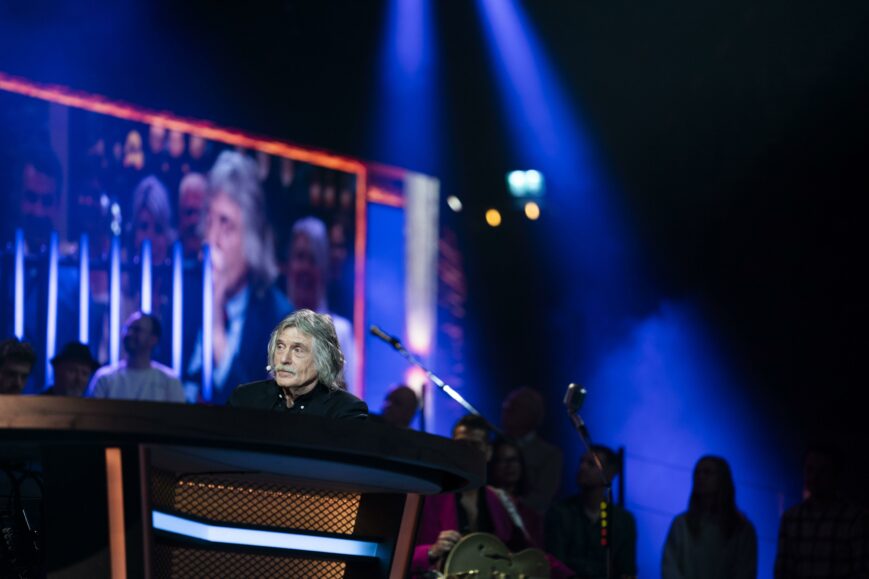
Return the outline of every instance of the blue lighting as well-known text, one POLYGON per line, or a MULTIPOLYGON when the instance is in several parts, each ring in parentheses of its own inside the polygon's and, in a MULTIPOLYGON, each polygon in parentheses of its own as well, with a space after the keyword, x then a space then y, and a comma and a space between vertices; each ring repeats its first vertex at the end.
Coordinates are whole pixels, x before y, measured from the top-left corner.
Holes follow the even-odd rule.
POLYGON ((390 0, 382 50, 379 106, 375 129, 371 133, 379 139, 375 147, 386 158, 418 170, 424 170, 433 166, 438 150, 438 108, 439 98, 434 71, 436 64, 431 0, 390 0))
POLYGON ((45 374, 46 384, 53 384, 53 367, 50 360, 54 357, 56 346, 57 316, 58 281, 58 235, 56 231, 51 233, 49 248, 48 302, 47 304, 45 374))
POLYGON ((142 266, 141 277, 141 311, 146 314, 150 314, 152 310, 152 260, 151 243, 149 239, 143 241, 141 249, 141 262, 142 266))
POLYGON ((366 557, 377 557, 378 544, 374 542, 343 538, 311 536, 302 534, 248 529, 206 524, 154 510, 152 514, 152 524, 154 529, 213 543, 217 543, 305 551, 319 554, 366 557))
POLYGON ((24 245, 23 230, 17 229, 15 237, 15 258, 14 301, 14 334, 19 340, 23 340, 24 336, 24 245))
POLYGON ((183 327, 182 323, 183 293, 183 278, 182 271, 183 261, 182 246, 180 241, 176 241, 173 250, 173 281, 172 286, 173 290, 172 333, 172 367, 177 376, 181 376, 182 364, 182 351, 183 327))
POLYGON ((82 234, 80 242, 79 281, 80 285, 79 289, 80 293, 79 298, 79 341, 84 344, 88 344, 89 338, 89 297, 90 292, 89 285, 89 242, 87 234, 82 234))
POLYGON ((113 235, 111 244, 110 261, 110 350, 109 355, 111 364, 118 364, 120 357, 120 280, 120 235, 113 235))
POLYGON ((213 283, 211 253, 210 248, 206 243, 203 247, 203 313, 202 336, 202 397, 205 402, 210 402, 212 398, 213 348, 212 336, 213 328, 213 283))

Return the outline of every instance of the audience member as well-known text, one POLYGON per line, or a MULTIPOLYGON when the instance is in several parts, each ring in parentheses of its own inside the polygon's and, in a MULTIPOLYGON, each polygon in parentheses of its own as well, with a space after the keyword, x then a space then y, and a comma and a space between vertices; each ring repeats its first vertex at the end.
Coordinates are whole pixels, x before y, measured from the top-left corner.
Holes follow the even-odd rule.
MULTIPOLYGON (((523 518, 520 510, 506 492, 489 486, 484 486, 455 493, 449 493, 425 497, 412 560, 412 574, 423 574, 440 567, 444 558, 464 535, 474 532, 485 532, 495 535, 513 552, 530 547, 542 547, 540 531, 529 527, 523 518)), ((489 442, 490 427, 487 421, 480 416, 468 415, 458 421, 453 430, 453 440, 477 448, 487 462, 491 458, 492 448, 489 442)), ((553 577, 570 577, 574 574, 554 557, 548 555, 553 577)))
POLYGON ((348 392, 343 381, 343 357, 332 320, 328 315, 316 313, 306 309, 300 309, 283 319, 273 331, 268 343, 268 356, 271 379, 242 385, 235 389, 227 404, 231 406, 275 410, 295 414, 315 415, 336 418, 366 418, 368 411, 367 405, 348 392))
POLYGON ((411 423, 417 412, 419 407, 419 401, 416 394, 413 389, 406 385, 400 384, 389 390, 385 398, 381 409, 380 418, 383 422, 390 424, 399 428, 409 428, 411 423))
POLYGON ((558 490, 561 478, 563 458, 561 450, 544 440, 536 433, 544 418, 544 406, 543 399, 539 392, 528 387, 524 387, 511 391, 502 405, 501 423, 505 434, 516 441, 521 450, 526 468, 527 486, 521 497, 527 505, 542 514, 545 513, 558 490))
POLYGON ((665 545, 662 562, 662 579, 754 579, 757 574, 757 538, 753 525, 737 508, 735 497, 735 487, 730 467, 724 459, 716 456, 704 456, 696 464, 693 477, 693 486, 689 502, 688 511, 677 516, 672 523, 665 545))
POLYGON ((554 506, 546 515, 546 545, 549 551, 576 572, 578 577, 590 579, 604 579, 608 577, 619 579, 636 576, 636 524, 634 518, 628 511, 617 505, 605 502, 607 487, 619 472, 618 457, 610 448, 594 444, 591 451, 584 454, 579 464, 577 479, 580 492, 554 506), (603 468, 603 472, 598 468, 595 455, 603 468), (606 571, 611 564, 611 574, 606 571), (602 508, 605 504, 605 518, 602 508))
POLYGON ((207 193, 208 184, 206 179, 202 174, 193 172, 186 175, 181 181, 179 188, 179 235, 183 251, 184 259, 193 261, 198 260, 202 244, 200 228, 203 220, 205 198, 207 193))
POLYGON ((143 243, 147 238, 151 243, 152 264, 158 265, 167 261, 169 257, 169 251, 176 238, 176 233, 172 224, 173 219, 172 210, 169 194, 162 182, 155 176, 151 175, 140 181, 133 194, 132 223, 132 232, 133 248, 135 255, 139 255, 143 243))
POLYGON ((346 358, 345 373, 348 389, 354 392, 355 351, 352 325, 350 321, 330 311, 327 295, 329 279, 329 241, 325 223, 314 217, 306 217, 296 222, 293 226, 286 258, 282 265, 283 273, 286 279, 286 294, 295 307, 310 309, 317 312, 330 314, 334 322, 339 341, 346 358))
POLYGON ((88 346, 78 342, 71 342, 66 344, 62 350, 51 361, 54 372, 54 384, 42 392, 46 395, 81 397, 85 394, 92 375, 100 365, 98 361, 94 359, 88 346))
POLYGON ((102 368, 96 372, 88 389, 88 397, 175 402, 185 402, 185 397, 181 383, 169 368, 152 360, 152 353, 161 336, 161 326, 159 320, 153 315, 136 312, 126 321, 123 330, 123 345, 128 357, 115 365, 102 368))
POLYGON ((26 148, 22 154, 20 168, 20 185, 19 222, 23 230, 26 248, 29 253, 37 253, 48 245, 51 233, 55 228, 59 212, 60 196, 62 181, 62 167, 53 151, 46 146, 26 148))
POLYGON ((29 343, 21 342, 15 338, 0 341, 0 394, 20 394, 24 388, 36 363, 36 355, 29 343))
POLYGON ((804 460, 804 500, 786 511, 781 518, 774 575, 776 579, 829 578, 869 578, 869 523, 866 512, 842 499, 838 494, 838 479, 840 465, 837 454, 832 447, 817 447, 808 451, 804 460))
MULTIPOLYGON (((225 151, 218 158, 210 173, 205 225, 206 239, 210 247, 213 272, 213 345, 212 403, 224 404, 231 394, 233 385, 249 382, 265 375, 260 348, 268 339, 274 324, 292 311, 292 307, 273 283, 277 273, 273 249, 273 236, 265 213, 265 198, 258 182, 256 162, 237 152, 225 151)), ((196 390, 202 368, 201 329, 197 336, 187 373, 191 390, 196 390)))

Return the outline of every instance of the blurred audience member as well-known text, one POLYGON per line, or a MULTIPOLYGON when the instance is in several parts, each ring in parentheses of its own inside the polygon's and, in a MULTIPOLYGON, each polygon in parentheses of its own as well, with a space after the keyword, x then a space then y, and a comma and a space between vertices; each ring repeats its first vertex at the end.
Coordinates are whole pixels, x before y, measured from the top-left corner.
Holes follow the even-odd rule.
POLYGON ((71 342, 66 344, 62 350, 51 361, 54 372, 54 384, 42 392, 46 395, 81 397, 85 394, 92 375, 100 365, 98 361, 94 359, 88 346, 79 342, 71 342))
POLYGON ((56 228, 56 222, 59 212, 60 196, 62 180, 62 169, 57 157, 51 149, 46 146, 26 148, 22 154, 20 168, 20 218, 18 222, 23 229, 27 252, 36 253, 49 244, 51 232, 56 228))
POLYGON ((525 468, 520 448, 513 442, 504 438, 497 438, 492 446, 493 450, 492 457, 488 464, 488 483, 494 487, 502 489, 509 493, 513 498, 522 501, 521 496, 526 484, 525 468))
POLYGON ((502 405, 501 422, 505 434, 516 441, 522 453, 527 475, 527 486, 521 497, 526 504, 540 513, 545 513, 558 490, 561 477, 563 458, 561 450, 545 441, 536 432, 544 418, 544 405, 542 396, 536 390, 526 387, 511 391, 502 405))
POLYGON ((141 251, 141 246, 146 239, 151 241, 152 263, 157 266, 167 261, 170 247, 174 243, 176 234, 172 224, 173 219, 171 203, 167 189, 157 177, 151 175, 142 180, 136 188, 133 195, 132 233, 133 237, 133 246, 135 255, 139 255, 141 251))
MULTIPOLYGON (((412 560, 411 573, 417 575, 424 574, 441 566, 442 561, 464 535, 475 532, 483 532, 496 535, 513 553, 529 547, 542 548, 540 529, 529 526, 522 516, 523 510, 502 490, 489 486, 483 486, 456 493, 447 493, 425 497, 412 560)), ((474 415, 466 415, 457 422, 453 430, 453 440, 477 449, 487 462, 491 459, 490 426, 484 418, 474 415)), ((553 577, 572 577, 573 573, 557 560, 548 555, 553 577)))
POLYGON ((778 543, 774 575, 776 579, 831 578, 869 578, 869 522, 865 511, 841 499, 838 494, 838 479, 841 467, 834 448, 821 446, 808 451, 804 460, 804 500, 784 513, 780 523, 778 543))
POLYGON ((612 503, 606 504, 606 517, 601 510, 606 498, 606 488, 619 472, 618 457, 611 449, 600 445, 592 445, 592 451, 585 453, 580 462, 577 478, 580 493, 552 507, 546 517, 546 545, 549 551, 575 571, 578 577, 586 579, 624 578, 637 576, 636 557, 636 526, 634 518, 628 511, 612 503), (611 562, 611 574, 607 574, 608 556, 611 562), (603 467, 602 473, 597 465, 595 455, 603 467))
POLYGON ((349 392, 354 392, 355 378, 355 351, 352 325, 350 321, 330 311, 327 296, 329 277, 329 241, 325 223, 314 217, 307 217, 296 222, 293 226, 286 258, 282 266, 286 281, 286 293, 292 303, 298 308, 306 308, 321 313, 328 313, 333 319, 341 348, 345 355, 345 378, 349 392))
POLYGON ((207 179, 201 174, 193 172, 186 175, 181 181, 179 188, 179 234, 185 260, 193 261, 198 259, 202 244, 200 228, 203 220, 205 199, 208 187, 207 179))
POLYGON ((123 343, 127 358, 115 365, 103 368, 97 371, 88 389, 88 397, 101 398, 179 402, 185 402, 184 391, 180 382, 169 368, 152 360, 152 353, 161 336, 161 324, 155 316, 136 312, 126 320, 123 330, 123 343))
POLYGON ((693 477, 693 486, 689 502, 688 511, 677 516, 672 523, 666 540, 662 562, 662 579, 754 579, 757 574, 757 538, 753 525, 737 508, 735 497, 735 487, 730 467, 724 459, 716 456, 704 456, 696 464, 693 477))
POLYGON ((0 394, 20 394, 24 388, 36 363, 36 355, 29 343, 20 342, 16 337, 0 341, 0 394))
MULTIPOLYGON (((237 152, 225 151, 218 158, 210 173, 205 224, 206 240, 210 246, 213 277, 213 385, 211 402, 224 405, 235 385, 263 379, 266 375, 265 362, 262 356, 262 345, 268 342, 273 327, 292 310, 291 306, 274 284, 277 268, 274 256, 273 235, 266 216, 265 198, 257 178, 257 165, 253 160, 237 152)), ((194 398, 202 368, 202 342, 200 329, 188 368, 188 398, 194 398)))
POLYGON ((419 401, 413 389, 406 385, 401 384, 396 386, 389 390, 384 400, 380 415, 382 421, 400 428, 409 428, 412 421, 416 414, 419 407, 419 401))

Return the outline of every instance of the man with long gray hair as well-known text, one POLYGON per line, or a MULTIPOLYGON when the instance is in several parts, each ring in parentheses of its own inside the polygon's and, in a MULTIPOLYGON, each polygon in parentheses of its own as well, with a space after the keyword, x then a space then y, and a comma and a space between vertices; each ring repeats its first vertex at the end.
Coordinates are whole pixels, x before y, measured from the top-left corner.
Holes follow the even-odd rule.
POLYGON ((367 418, 368 409, 365 403, 346 391, 344 376, 344 356, 339 345, 335 327, 330 316, 316 313, 307 309, 301 309, 283 319, 273 331, 268 344, 268 369, 271 375, 270 379, 242 385, 236 388, 228 402, 231 406, 273 410, 296 414, 306 414, 337 418, 367 418))

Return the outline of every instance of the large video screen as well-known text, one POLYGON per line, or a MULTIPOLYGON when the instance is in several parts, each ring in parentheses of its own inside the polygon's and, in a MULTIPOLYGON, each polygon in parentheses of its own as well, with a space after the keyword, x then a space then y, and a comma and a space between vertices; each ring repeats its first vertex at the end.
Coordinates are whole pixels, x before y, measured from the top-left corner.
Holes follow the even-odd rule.
POLYGON ((353 392, 358 367, 352 322, 357 301, 355 275, 358 196, 364 185, 351 164, 333 163, 328 155, 295 154, 270 144, 152 114, 105 114, 0 90, 0 189, 4 197, 0 226, 0 292, 0 327, 3 337, 16 336, 34 346, 39 359, 26 391, 36 393, 52 383, 51 357, 70 341, 84 341, 101 363, 115 363, 124 355, 119 332, 128 316, 139 309, 156 314, 163 328, 155 359, 178 372, 189 402, 223 403, 235 385, 266 378, 266 347, 270 332, 282 317, 301 307, 332 313, 347 360, 345 379, 353 392))

